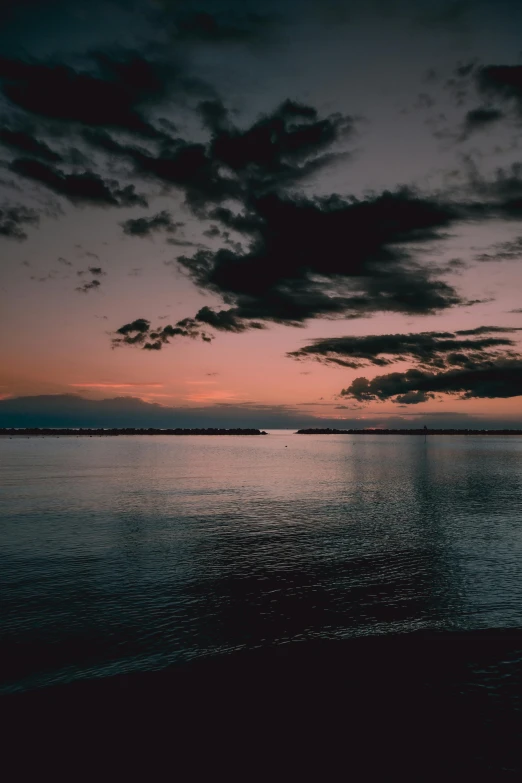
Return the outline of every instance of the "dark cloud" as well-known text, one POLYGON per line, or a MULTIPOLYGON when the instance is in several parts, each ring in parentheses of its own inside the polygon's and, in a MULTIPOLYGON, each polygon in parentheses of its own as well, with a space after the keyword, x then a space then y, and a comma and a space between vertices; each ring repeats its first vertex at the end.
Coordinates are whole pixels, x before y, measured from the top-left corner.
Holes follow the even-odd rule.
POLYGON ((481 253, 475 256, 475 260, 482 262, 495 262, 507 260, 522 260, 522 235, 512 240, 496 243, 489 248, 489 252, 481 253))
POLYGON ((423 391, 409 391, 404 394, 398 395, 395 399, 396 404, 404 405, 415 404, 427 402, 428 400, 433 398, 434 395, 423 391))
POLYGON ((87 399, 75 394, 55 394, 22 397, 0 400, 0 427, 106 427, 157 427, 161 428, 192 427, 287 427, 295 429, 316 422, 323 424, 324 419, 317 419, 309 413, 305 414, 288 405, 269 405, 253 402, 241 404, 220 404, 197 407, 169 406, 146 402, 139 398, 127 396, 100 400, 87 399))
POLYGON ((287 100, 270 114, 262 117, 245 130, 239 129, 232 124, 227 110, 220 101, 204 101, 199 108, 201 118, 212 134, 209 143, 194 143, 175 137, 164 143, 159 151, 153 151, 131 144, 122 144, 105 131, 91 130, 85 132, 84 137, 92 145, 130 160, 134 165, 136 173, 182 190, 189 206, 199 215, 212 204, 220 204, 229 199, 244 201, 254 195, 291 186, 339 159, 342 153, 327 151, 332 145, 353 133, 355 125, 354 119, 336 114, 321 119, 313 107, 287 100))
POLYGON ((215 238, 221 236, 221 232, 217 225, 211 225, 209 229, 205 230, 203 233, 203 235, 209 238, 215 238))
POLYGON ((209 157, 206 145, 179 140, 173 147, 157 154, 133 147, 119 147, 119 153, 131 159, 137 173, 144 177, 156 179, 167 185, 179 188, 184 191, 187 202, 194 208, 200 208, 211 202, 219 202, 226 198, 239 195, 236 183, 220 176, 218 164, 209 157))
POLYGON ((219 221, 225 226, 241 234, 248 235, 257 232, 261 225, 261 220, 254 210, 247 213, 240 213, 234 212, 229 208, 220 206, 216 207, 209 211, 208 216, 212 219, 219 221))
POLYGON ((489 326, 482 326, 471 329, 460 330, 455 332, 456 335, 465 336, 481 335, 495 333, 506 333, 521 331, 518 327, 515 328, 511 327, 489 326))
POLYGON ((325 151, 336 142, 353 134, 355 125, 354 119, 340 114, 333 114, 323 119, 319 118, 317 110, 310 106, 286 100, 270 114, 262 117, 246 130, 242 131, 232 126, 222 106, 214 102, 214 123, 209 123, 209 102, 202 105, 203 116, 213 132, 210 149, 210 157, 221 165, 226 166, 248 185, 249 192, 261 192, 297 182, 327 164, 336 160, 338 156, 325 151))
POLYGON ((433 239, 457 217, 452 207, 419 197, 411 191, 404 189, 363 200, 345 199, 336 196, 320 199, 310 199, 272 194, 250 201, 247 212, 235 219, 226 211, 220 216, 214 209, 212 217, 246 221, 253 237, 247 251, 221 249, 217 251, 201 250, 191 257, 181 256, 178 261, 200 287, 221 295, 227 304, 232 304, 235 318, 300 325, 309 319, 319 317, 358 317, 381 311, 421 314, 432 313, 462 302, 453 288, 413 262, 408 245, 433 239))
POLYGON ((140 318, 119 328, 116 332, 112 342, 114 347, 125 345, 131 345, 139 347, 145 350, 160 350, 164 345, 169 343, 170 338, 178 336, 195 338, 199 338, 208 343, 212 338, 200 329, 200 325, 194 319, 188 318, 178 321, 174 326, 169 325, 159 328, 152 328, 148 320, 140 318))
MULTIPOLYGON (((167 244, 179 247, 196 247, 201 248, 205 246, 200 243, 188 240, 170 237, 165 240, 167 244)), ((166 266, 172 265, 176 265, 176 260, 168 260, 164 262, 166 266)))
POLYGON ((38 225, 39 221, 39 214, 33 209, 20 205, 8 206, 10 205, 4 205, 0 207, 0 237, 4 237, 19 240, 19 241, 27 239, 27 234, 24 227, 38 225))
POLYGON ((436 272, 417 264, 412 253, 412 245, 437 240, 443 231, 462 217, 457 206, 422 197, 413 191, 405 188, 361 200, 336 196, 312 199, 273 192, 263 196, 250 195, 245 199, 243 211, 235 213, 226 207, 214 207, 207 216, 242 233, 251 240, 247 250, 238 244, 217 250, 200 249, 192 256, 180 256, 176 261, 199 287, 221 296, 228 309, 217 311, 203 307, 193 320, 217 329, 239 332, 271 322, 298 326, 313 318, 356 318, 384 311, 418 315, 434 313, 465 302, 451 286, 436 276, 436 272))
POLYGON ((198 108, 202 122, 204 127, 214 133, 218 133, 224 130, 229 131, 231 127, 229 112, 221 100, 215 99, 200 102, 198 108))
POLYGON ((174 232, 184 224, 180 222, 174 222, 171 215, 168 211, 164 210, 154 215, 149 217, 131 218, 121 223, 124 233, 130 236, 139 237, 149 237, 154 233, 159 231, 174 232))
POLYGON ((376 377, 370 380, 363 377, 355 379, 349 387, 341 391, 341 396, 361 402, 392 400, 408 404, 421 402, 438 394, 456 395, 462 399, 479 398, 508 398, 522 395, 522 357, 517 358, 478 362, 469 367, 446 370, 436 373, 415 369, 402 373, 393 373, 376 377))
POLYGON ((127 396, 100 400, 87 399, 75 394, 53 394, 12 398, 0 400, 0 427, 84 427, 112 428, 117 427, 169 428, 182 427, 243 427, 299 429, 309 427, 355 428, 359 429, 371 427, 400 428, 422 427, 417 418, 420 414, 423 420, 429 417, 432 427, 498 428, 517 427, 520 421, 499 417, 476 417, 456 412, 410 411, 401 411, 400 415, 388 412, 364 413, 364 420, 357 418, 360 405, 338 406, 338 409, 348 411, 349 418, 337 418, 315 417, 313 413, 300 411, 293 406, 283 405, 269 405, 253 402, 242 404, 220 404, 197 407, 170 406, 146 402, 139 398, 127 396))
POLYGON ((460 64, 455 68, 455 75, 460 78, 464 78, 470 76, 473 71, 477 66, 477 61, 471 61, 471 62, 460 64))
POLYGON ((65 266, 72 266, 72 262, 71 262, 63 257, 58 257, 57 262, 65 266))
POLYGON ((522 114, 522 65, 489 65, 483 67, 475 73, 475 77, 477 86, 480 92, 490 97, 495 97, 509 101, 514 103, 518 113, 522 114))
POLYGON ((459 137, 459 141, 465 141, 474 133, 489 127, 504 118, 504 113, 498 109, 487 107, 478 107, 478 108, 468 111, 465 117, 461 133, 459 137))
POLYGON ((65 197, 75 204, 88 203, 101 206, 109 206, 128 207, 138 205, 148 207, 146 199, 143 195, 136 192, 134 185, 120 186, 115 180, 105 180, 93 172, 87 171, 76 174, 67 174, 42 162, 30 159, 23 158, 14 160, 9 166, 10 170, 19 175, 35 181, 56 193, 65 197))
POLYGON ((354 336, 319 339, 304 347, 286 355, 298 359, 314 359, 322 363, 352 368, 357 368, 368 365, 384 366, 401 361, 414 361, 418 367, 444 369, 458 367, 469 367, 484 360, 485 355, 490 360, 501 358, 505 360, 510 353, 505 351, 516 344, 511 335, 521 330, 517 328, 485 326, 474 329, 451 332, 430 332, 360 336, 354 336))
POLYGON ((14 130, 7 127, 0 128, 0 143, 9 148, 21 151, 34 157, 50 162, 58 162, 62 160, 62 156, 53 150, 43 141, 36 139, 34 135, 24 130, 14 130))
POLYGON ((463 161, 466 172, 467 180, 466 188, 475 201, 469 205, 471 216, 474 212, 476 218, 498 217, 509 220, 519 220, 522 216, 522 163, 514 162, 508 167, 498 167, 492 176, 487 177, 481 174, 474 160, 468 156, 464 156, 463 161))
POLYGON ((87 293, 90 291, 99 289, 101 285, 100 281, 94 278, 92 281, 86 282, 80 286, 75 289, 82 293, 87 293))
POLYGON ((461 271, 469 268, 469 264, 463 260, 458 258, 453 258, 448 261, 445 265, 446 270, 458 273, 462 272, 461 271))
POLYGON ((213 310, 209 306, 205 306, 198 311, 195 317, 196 321, 206 324, 217 330, 240 333, 248 329, 264 329, 264 324, 253 321, 246 321, 238 316, 237 311, 233 309, 217 311, 213 310))
POLYGON ((185 77, 178 65, 144 58, 139 52, 116 48, 111 53, 95 52, 91 53, 91 68, 80 71, 59 62, 42 62, 0 57, 0 81, 3 94, 14 105, 28 112, 53 120, 77 123, 84 125, 122 129, 145 136, 154 137, 163 135, 148 122, 142 110, 152 103, 163 100, 169 91, 187 91, 194 90, 197 95, 208 94, 209 90, 197 89, 198 83, 185 77))

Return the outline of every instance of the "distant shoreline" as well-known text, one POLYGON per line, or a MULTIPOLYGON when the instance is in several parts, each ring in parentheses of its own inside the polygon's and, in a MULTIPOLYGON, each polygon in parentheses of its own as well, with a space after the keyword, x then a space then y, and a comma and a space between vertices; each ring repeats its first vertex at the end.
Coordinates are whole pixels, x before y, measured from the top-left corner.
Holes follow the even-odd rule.
POLYGON ((298 430, 296 434, 302 434, 313 435, 320 434, 351 435, 456 435, 517 435, 522 436, 522 429, 504 429, 500 430, 470 429, 422 429, 354 429, 342 430, 326 428, 327 429, 306 429, 298 430))
POLYGON ((48 428, 0 428, 0 436, 73 436, 92 437, 136 435, 209 435, 268 435, 265 431, 249 428, 235 428, 231 429, 213 428, 173 429, 143 428, 48 428))
MULTIPOLYGON (((186 428, 166 429, 156 428, 0 428, 0 437, 36 436, 40 437, 44 436, 55 437, 63 436, 78 437, 111 437, 131 435, 160 435, 175 436, 198 435, 222 436, 229 435, 267 435, 267 431, 250 428, 186 428)), ((291 434, 308 435, 428 435, 507 435, 522 436, 522 429, 426 429, 349 429, 345 430, 326 428, 299 429, 291 434)))

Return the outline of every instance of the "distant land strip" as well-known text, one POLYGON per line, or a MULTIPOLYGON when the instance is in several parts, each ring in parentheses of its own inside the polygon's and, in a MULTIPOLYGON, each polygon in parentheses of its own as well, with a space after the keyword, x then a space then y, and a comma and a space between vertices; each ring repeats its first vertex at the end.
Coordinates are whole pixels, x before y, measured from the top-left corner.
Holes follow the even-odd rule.
POLYGON ((0 428, 0 436, 87 436, 91 437, 98 436, 152 435, 266 435, 267 433, 258 429, 244 428, 223 429, 217 428, 166 429, 152 428, 112 428, 108 429, 100 428, 0 428))
POLYGON ((350 429, 344 430, 327 428, 321 429, 315 428, 298 430, 296 434, 313 434, 358 435, 518 435, 522 435, 522 429, 426 429, 422 428, 410 429, 350 429))
MULTIPOLYGON (((61 436, 92 437, 138 435, 267 435, 267 431, 251 428, 135 428, 35 428, 0 428, 0 436, 51 436, 56 437, 61 436)), ((293 434, 308 435, 322 435, 326 434, 339 435, 488 435, 509 435, 522 436, 522 429, 458 429, 454 428, 436 429, 423 428, 407 429, 356 429, 308 428, 299 430, 293 434)))

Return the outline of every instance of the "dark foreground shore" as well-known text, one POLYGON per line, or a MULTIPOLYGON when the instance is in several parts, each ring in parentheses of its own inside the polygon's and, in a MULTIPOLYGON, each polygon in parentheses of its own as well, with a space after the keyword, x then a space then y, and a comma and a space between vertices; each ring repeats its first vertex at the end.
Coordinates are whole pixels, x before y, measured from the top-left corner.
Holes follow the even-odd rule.
POLYGON ((274 648, 197 661, 157 672, 122 675, 5 696, 0 701, 4 726, 4 765, 14 758, 19 780, 27 769, 84 779, 95 773, 95 780, 146 779, 215 780, 383 780, 392 775, 401 780, 483 780, 518 779, 522 766, 522 631, 486 631, 470 633, 417 634, 392 637, 369 637, 347 641, 293 643, 274 648))

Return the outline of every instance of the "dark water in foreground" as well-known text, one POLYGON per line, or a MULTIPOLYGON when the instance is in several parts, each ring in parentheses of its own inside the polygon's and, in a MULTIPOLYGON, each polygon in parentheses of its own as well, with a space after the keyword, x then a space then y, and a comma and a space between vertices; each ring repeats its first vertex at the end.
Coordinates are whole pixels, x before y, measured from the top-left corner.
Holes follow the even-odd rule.
POLYGON ((0 704, 4 768, 16 770, 17 779, 40 779, 48 771, 53 780, 217 780, 400 780, 431 781, 520 779, 522 732, 522 439, 487 437, 398 437, 300 436, 284 433, 264 437, 0 439, 0 704))
POLYGON ((282 432, 265 437, 182 437, 0 439, 0 564, 1 690, 6 693, 85 678, 159 669, 175 663, 247 649, 267 650, 298 641, 333 640, 411 632, 522 628, 522 438, 462 437, 405 438, 401 437, 298 436, 282 432))

